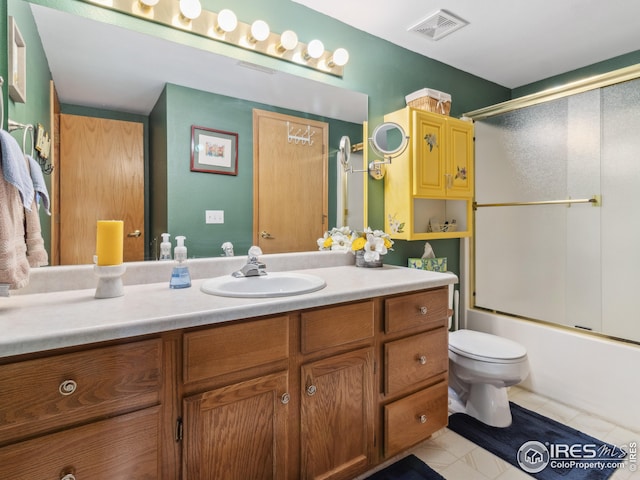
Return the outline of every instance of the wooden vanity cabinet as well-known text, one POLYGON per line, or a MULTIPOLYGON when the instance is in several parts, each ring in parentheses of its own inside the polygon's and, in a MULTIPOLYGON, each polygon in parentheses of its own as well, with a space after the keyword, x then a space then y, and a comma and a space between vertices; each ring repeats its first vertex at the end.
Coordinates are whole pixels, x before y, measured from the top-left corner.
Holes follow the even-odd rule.
POLYGON ((156 479, 162 476, 160 440, 162 385, 162 343, 159 338, 16 361, 0 365, 0 478, 25 479, 63 478, 70 480, 77 478, 105 479, 122 478, 156 479))
POLYGON ((381 355, 383 359, 383 376, 381 384, 381 401, 383 433, 382 455, 387 458, 400 452, 430 437, 434 433, 448 424, 448 324, 447 311, 448 291, 446 287, 385 298, 385 332, 380 336, 381 355))
POLYGON ((0 360, 0 478, 23 479, 105 480, 115 478, 156 479, 295 480, 300 479, 349 480, 429 436, 447 423, 447 287, 429 290, 369 299, 164 333, 158 338, 140 338, 0 360))
POLYGON ((300 425, 301 479, 350 479, 367 470, 375 461, 374 372, 375 305, 371 300, 301 312, 301 348, 302 356, 300 370, 300 425))

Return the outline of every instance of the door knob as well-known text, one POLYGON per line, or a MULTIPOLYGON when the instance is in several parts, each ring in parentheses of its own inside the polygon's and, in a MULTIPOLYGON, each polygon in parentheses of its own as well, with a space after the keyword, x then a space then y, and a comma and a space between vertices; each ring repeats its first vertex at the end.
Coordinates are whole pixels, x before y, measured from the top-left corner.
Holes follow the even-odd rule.
POLYGON ((127 234, 128 237, 139 237, 141 236, 141 232, 140 230, 136 230, 127 234))
POLYGON ((264 239, 274 239, 274 238, 270 233, 266 231, 262 231, 260 234, 260 236, 264 239))

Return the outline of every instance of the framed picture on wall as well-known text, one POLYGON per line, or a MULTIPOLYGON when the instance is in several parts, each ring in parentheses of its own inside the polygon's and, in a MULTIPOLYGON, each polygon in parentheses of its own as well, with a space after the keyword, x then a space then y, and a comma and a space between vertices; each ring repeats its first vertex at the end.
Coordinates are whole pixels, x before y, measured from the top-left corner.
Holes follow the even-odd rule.
POLYGON ((237 175, 238 167, 238 134, 199 126, 192 126, 191 131, 191 171, 231 175, 237 175))
POLYGON ((8 92, 11 99, 17 103, 26 103, 26 45, 19 29, 13 17, 9 17, 9 43, 8 47, 9 73, 9 79, 8 92))

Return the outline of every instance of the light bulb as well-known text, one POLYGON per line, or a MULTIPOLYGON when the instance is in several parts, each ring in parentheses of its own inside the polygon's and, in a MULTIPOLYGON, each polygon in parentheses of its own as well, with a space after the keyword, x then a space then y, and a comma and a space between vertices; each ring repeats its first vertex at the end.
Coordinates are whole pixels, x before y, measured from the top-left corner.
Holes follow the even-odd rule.
POLYGON ((201 13, 202 9, 201 5, 199 0, 180 0, 179 9, 180 7, 180 12, 185 19, 192 20, 196 19, 201 13))
POLYGON ((337 66, 342 67, 348 62, 349 58, 349 54, 347 50, 343 48, 337 48, 334 52, 331 58, 328 63, 329 67, 337 66))
POLYGON ((316 59, 320 58, 324 52, 324 45, 320 40, 314 39, 307 45, 307 49, 303 58, 307 59, 311 58, 316 59))
POLYGON ((268 25, 265 21, 261 20, 255 20, 251 26, 251 35, 249 39, 252 44, 258 41, 262 41, 267 39, 270 33, 270 30, 268 25))
POLYGON ((159 0, 139 0, 139 4, 144 8, 151 8, 158 4, 159 0))
POLYGON ((217 25, 216 30, 220 33, 227 33, 231 32, 235 30, 238 24, 237 18, 234 12, 228 9, 223 9, 218 13, 217 20, 217 25))
POLYGON ((290 30, 287 30, 281 33, 280 39, 280 43, 278 46, 278 51, 283 52, 287 50, 291 50, 295 49, 298 44, 298 37, 296 33, 290 30))

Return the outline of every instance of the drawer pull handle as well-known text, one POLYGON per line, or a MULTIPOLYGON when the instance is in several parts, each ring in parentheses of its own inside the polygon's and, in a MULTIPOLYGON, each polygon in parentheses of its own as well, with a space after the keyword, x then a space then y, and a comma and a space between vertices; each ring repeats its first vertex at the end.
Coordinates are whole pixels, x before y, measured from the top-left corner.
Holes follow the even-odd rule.
POLYGON ((72 394, 76 391, 77 387, 77 383, 75 381, 71 380, 65 380, 60 384, 59 389, 59 393, 62 395, 67 396, 72 394))
POLYGON ((423 414, 423 415, 418 416, 418 420, 421 424, 425 424, 427 421, 427 416, 423 414))
POLYGON ((427 362, 427 357, 424 355, 419 355, 417 358, 418 362, 422 365, 425 365, 427 362))
POLYGON ((315 385, 311 385, 306 388, 306 392, 308 396, 312 396, 316 394, 317 389, 315 385))
POLYGON ((289 393, 284 393, 281 397, 281 402, 282 404, 286 405, 288 404, 290 400, 290 396, 289 393))
POLYGON ((419 309, 421 315, 427 315, 428 312, 428 308, 425 306, 421 306, 419 309))
POLYGON ((76 478, 73 474, 70 473, 65 475, 59 480, 76 480, 76 478))

